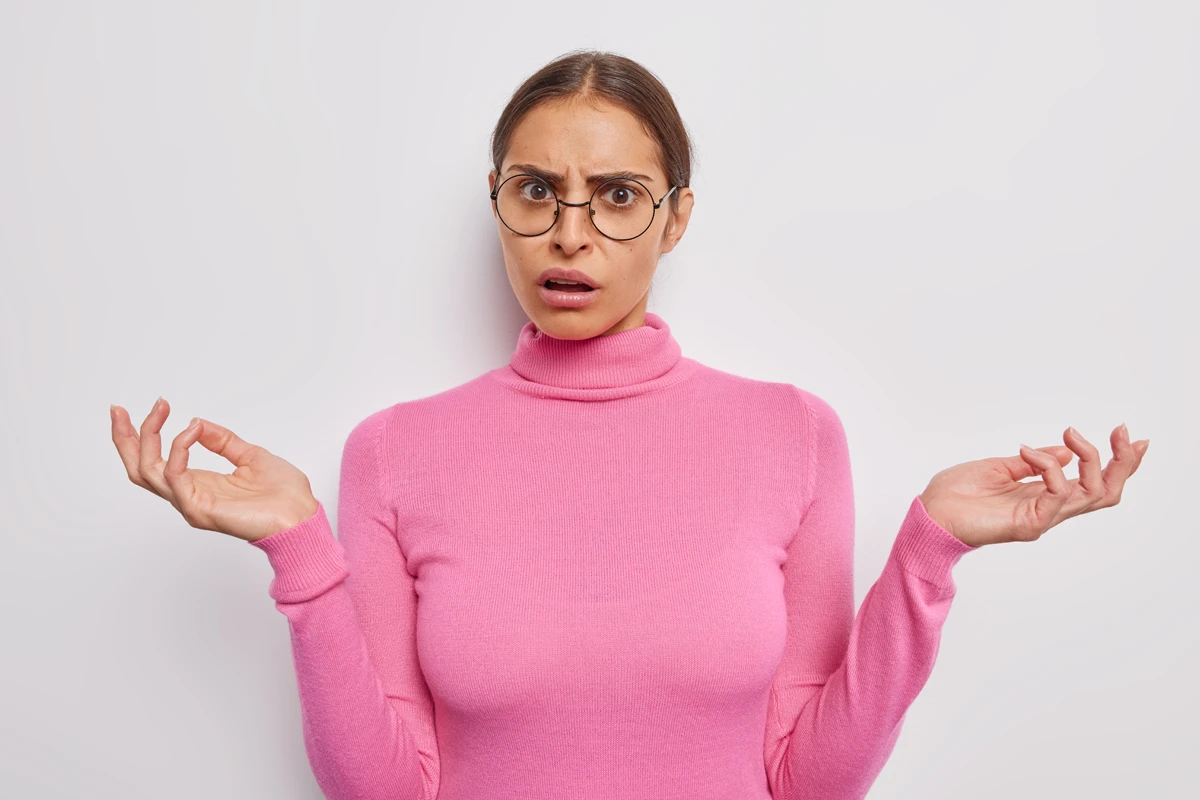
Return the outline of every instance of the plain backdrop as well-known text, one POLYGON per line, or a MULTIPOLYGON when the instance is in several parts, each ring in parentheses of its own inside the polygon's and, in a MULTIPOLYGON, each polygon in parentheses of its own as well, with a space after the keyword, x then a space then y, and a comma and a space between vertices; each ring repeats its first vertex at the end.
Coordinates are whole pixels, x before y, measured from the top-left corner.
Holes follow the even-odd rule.
MULTIPOLYGON (((549 59, 579 47, 610 49, 641 61, 671 90, 696 143, 695 211, 682 244, 661 261, 650 301, 692 359, 752 378, 792 382, 830 401, 847 427, 857 494, 856 587, 859 602, 879 573, 909 502, 942 467, 1059 442, 1072 424, 1109 456, 1108 432, 1122 422, 1152 446, 1117 507, 1074 518, 1032 543, 990 546, 963 558, 936 668, 870 798, 1181 798, 1198 796, 1197 579, 1197 270, 1200 246, 1200 5, 1178 2, 630 3, 0 2, 0 216, 3 502, 0 795, 15 798, 320 798, 306 758, 286 621, 267 594, 271 568, 261 552, 227 535, 190 528, 169 504, 129 482, 110 439, 109 402, 127 406, 138 425, 160 393, 174 405, 163 439, 202 415, 298 464, 333 514, 341 447, 354 424, 379 408, 442 391, 507 362, 525 318, 508 285, 487 193, 490 131, 515 86, 549 59)), ((226 462, 194 445, 192 466, 228 471, 226 462)))

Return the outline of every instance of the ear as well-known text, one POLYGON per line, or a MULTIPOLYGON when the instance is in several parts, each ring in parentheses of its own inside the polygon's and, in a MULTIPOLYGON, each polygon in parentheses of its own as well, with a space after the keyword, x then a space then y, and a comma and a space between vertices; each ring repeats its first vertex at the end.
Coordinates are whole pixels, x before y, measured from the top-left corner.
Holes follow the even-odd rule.
MULTIPOLYGON (((492 193, 495 187, 498 174, 494 168, 488 174, 488 189, 489 195, 492 193)), ((491 203, 494 216, 496 215, 496 210, 494 202, 491 203)))
POLYGON ((694 204, 694 193, 690 188, 684 187, 676 191, 679 197, 678 210, 672 210, 670 204, 664 204, 664 208, 668 210, 668 221, 664 231, 660 253, 663 254, 672 251, 682 237, 688 225, 694 204))

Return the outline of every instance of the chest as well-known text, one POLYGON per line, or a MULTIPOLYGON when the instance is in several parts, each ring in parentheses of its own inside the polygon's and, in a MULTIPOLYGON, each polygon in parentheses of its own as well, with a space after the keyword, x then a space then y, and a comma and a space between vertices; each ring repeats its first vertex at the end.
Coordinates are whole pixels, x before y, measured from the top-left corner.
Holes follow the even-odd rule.
POLYGON ((620 438, 589 431, 585 422, 512 446, 512 432, 482 432, 467 445, 430 455, 407 477, 400 536, 417 594, 417 646, 423 673, 440 708, 450 713, 487 718, 505 707, 559 709, 598 702, 637 704, 677 697, 680 703, 740 706, 766 692, 784 649, 786 622, 780 566, 797 520, 793 465, 777 458, 775 449, 731 431, 641 430, 633 420, 620 438))

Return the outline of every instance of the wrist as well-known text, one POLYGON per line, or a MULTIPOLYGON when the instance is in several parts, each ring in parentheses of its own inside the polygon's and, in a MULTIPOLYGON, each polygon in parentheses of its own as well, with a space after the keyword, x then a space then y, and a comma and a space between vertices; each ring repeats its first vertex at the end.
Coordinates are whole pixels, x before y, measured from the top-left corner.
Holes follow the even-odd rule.
POLYGON ((319 508, 319 502, 312 494, 299 498, 289 504, 288 509, 280 518, 278 525, 280 530, 287 530, 295 527, 315 515, 319 508))
POLYGON ((923 492, 919 498, 925 509, 927 516, 941 528, 952 535, 958 538, 948 520, 942 512, 935 497, 931 496, 928 492, 923 492))

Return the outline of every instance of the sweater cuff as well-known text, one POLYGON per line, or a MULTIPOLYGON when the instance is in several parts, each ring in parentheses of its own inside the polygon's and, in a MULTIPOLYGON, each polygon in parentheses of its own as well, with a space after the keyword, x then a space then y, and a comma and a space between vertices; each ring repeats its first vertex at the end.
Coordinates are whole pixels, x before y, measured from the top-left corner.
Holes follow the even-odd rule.
POLYGON ((265 552, 275 574, 269 588, 269 595, 280 603, 296 603, 312 599, 343 580, 348 575, 343 546, 334 536, 323 506, 318 500, 318 509, 313 515, 292 527, 248 543, 265 552))
POLYGON ((892 557, 908 572, 937 585, 945 587, 953 587, 951 569, 965 553, 980 549, 963 542, 941 526, 929 516, 926 508, 918 495, 912 502, 892 548, 892 557))

